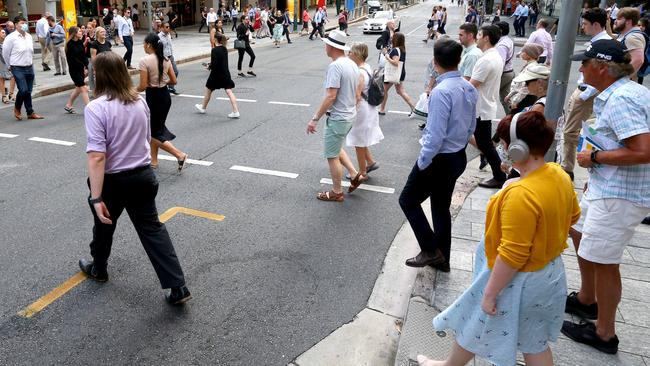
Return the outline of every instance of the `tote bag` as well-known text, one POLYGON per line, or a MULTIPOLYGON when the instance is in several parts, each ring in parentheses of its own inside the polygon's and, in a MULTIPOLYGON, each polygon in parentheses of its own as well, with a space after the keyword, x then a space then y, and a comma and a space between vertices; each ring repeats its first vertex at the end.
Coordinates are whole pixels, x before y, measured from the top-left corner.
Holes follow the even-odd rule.
MULTIPOLYGON (((397 66, 393 65, 390 61, 385 63, 384 72, 384 82, 389 83, 396 83, 396 84, 400 83, 400 79, 403 67, 403 62, 399 61, 397 66)), ((401 57, 400 49, 396 47, 398 54, 398 56, 401 57)))

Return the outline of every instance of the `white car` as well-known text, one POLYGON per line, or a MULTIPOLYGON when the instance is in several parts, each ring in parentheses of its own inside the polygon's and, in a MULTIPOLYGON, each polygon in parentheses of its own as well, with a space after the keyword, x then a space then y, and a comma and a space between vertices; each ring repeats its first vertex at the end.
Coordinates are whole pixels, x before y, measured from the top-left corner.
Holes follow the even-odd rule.
POLYGON ((378 11, 373 14, 364 22, 363 27, 363 33, 365 34, 375 32, 382 32, 386 29, 386 24, 389 20, 393 19, 395 23, 395 30, 399 31, 401 27, 401 19, 396 14, 395 16, 392 10, 388 10, 386 11, 378 11))

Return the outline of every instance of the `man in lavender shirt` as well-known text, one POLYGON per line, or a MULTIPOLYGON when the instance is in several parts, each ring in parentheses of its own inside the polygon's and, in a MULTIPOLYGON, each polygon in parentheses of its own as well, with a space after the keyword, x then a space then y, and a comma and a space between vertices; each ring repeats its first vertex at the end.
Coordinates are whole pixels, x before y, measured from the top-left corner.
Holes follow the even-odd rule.
POLYGON ((88 200, 94 219, 93 238, 90 244, 91 260, 80 259, 79 266, 85 274, 96 281, 103 282, 108 280, 107 266, 117 221, 122 212, 126 210, 164 290, 170 288, 171 292, 167 297, 168 302, 174 305, 182 304, 192 297, 185 284, 184 275, 165 225, 159 221, 155 201, 159 183, 150 165, 150 143, 149 110, 145 101, 136 91, 121 57, 111 52, 104 52, 95 59, 96 84, 95 91, 97 98, 86 106, 84 113, 87 136, 87 156, 89 171, 88 184, 91 192, 88 200))
POLYGON ((531 33, 526 43, 533 43, 540 44, 544 47, 544 51, 537 61, 541 64, 545 64, 550 65, 552 60, 553 52, 553 44, 552 37, 547 30, 549 23, 546 19, 540 19, 537 24, 537 29, 531 33))

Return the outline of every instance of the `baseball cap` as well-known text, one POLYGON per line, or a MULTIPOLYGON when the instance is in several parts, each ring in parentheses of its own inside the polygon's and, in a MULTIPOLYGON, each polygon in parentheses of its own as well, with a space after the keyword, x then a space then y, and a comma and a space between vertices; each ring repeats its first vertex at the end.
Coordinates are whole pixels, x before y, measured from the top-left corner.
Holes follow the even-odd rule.
POLYGON ((571 58, 574 61, 583 61, 589 59, 595 59, 605 61, 610 61, 616 63, 627 63, 625 59, 626 49, 622 43, 616 40, 610 39, 612 40, 599 40, 592 43, 582 52, 575 53, 571 58))
POLYGON ((544 79, 544 80, 548 79, 551 72, 550 68, 547 66, 539 64, 541 65, 534 65, 529 67, 514 78, 513 81, 518 82, 524 82, 533 80, 544 79))

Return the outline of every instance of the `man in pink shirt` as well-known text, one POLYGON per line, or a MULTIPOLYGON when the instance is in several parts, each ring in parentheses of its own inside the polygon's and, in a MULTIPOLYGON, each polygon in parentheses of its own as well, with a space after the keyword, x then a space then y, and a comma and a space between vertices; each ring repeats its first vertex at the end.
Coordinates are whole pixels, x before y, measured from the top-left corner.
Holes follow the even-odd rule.
POLYGON ((537 29, 531 33, 526 43, 535 43, 540 44, 544 47, 544 51, 538 60, 539 64, 545 64, 550 65, 552 60, 553 52, 553 42, 552 37, 548 31, 546 30, 550 23, 545 19, 540 19, 537 24, 537 29))

